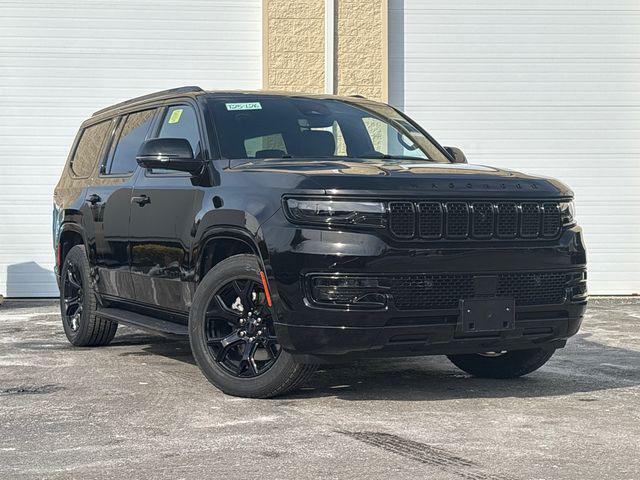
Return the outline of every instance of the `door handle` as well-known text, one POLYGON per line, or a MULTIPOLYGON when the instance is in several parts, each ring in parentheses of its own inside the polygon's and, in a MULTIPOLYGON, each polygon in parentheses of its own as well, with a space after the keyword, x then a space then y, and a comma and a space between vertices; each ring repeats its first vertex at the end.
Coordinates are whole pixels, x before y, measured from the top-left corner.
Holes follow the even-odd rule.
POLYGON ((90 204, 93 205, 95 205, 101 202, 102 201, 101 197, 97 194, 93 193, 87 197, 85 201, 90 204))
POLYGON ((143 206, 151 202, 151 198, 144 194, 139 196, 135 196, 131 198, 131 203, 136 203, 140 206, 143 206))

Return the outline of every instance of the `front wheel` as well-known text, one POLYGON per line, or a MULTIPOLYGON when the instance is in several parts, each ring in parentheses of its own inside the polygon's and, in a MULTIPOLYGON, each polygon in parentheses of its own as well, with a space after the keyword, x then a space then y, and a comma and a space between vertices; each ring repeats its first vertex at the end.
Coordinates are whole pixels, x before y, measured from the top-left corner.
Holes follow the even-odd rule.
POLYGON ((297 363, 292 356, 281 348, 275 335, 272 309, 263 285, 259 264, 255 256, 243 254, 231 257, 221 262, 209 271, 200 284, 194 297, 189 320, 189 335, 193 354, 199 367, 210 382, 227 394, 253 398, 266 398, 285 393, 301 385, 315 370, 315 365, 297 363))
POLYGON ((510 378, 514 378, 526 375, 542 367, 551 357, 555 353, 555 348, 539 348, 532 349, 498 352, 490 352, 479 354, 450 355, 448 357, 452 363, 462 370, 476 377, 501 379, 510 378))

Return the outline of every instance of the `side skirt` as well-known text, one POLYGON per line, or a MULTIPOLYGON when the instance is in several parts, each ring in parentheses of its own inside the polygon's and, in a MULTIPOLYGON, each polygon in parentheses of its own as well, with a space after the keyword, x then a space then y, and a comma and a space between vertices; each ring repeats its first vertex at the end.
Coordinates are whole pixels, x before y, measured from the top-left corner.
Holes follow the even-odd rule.
POLYGON ((154 317, 118 308, 110 307, 102 307, 97 310, 96 315, 119 323, 126 324, 156 333, 158 332, 173 335, 188 336, 188 326, 164 320, 154 317))

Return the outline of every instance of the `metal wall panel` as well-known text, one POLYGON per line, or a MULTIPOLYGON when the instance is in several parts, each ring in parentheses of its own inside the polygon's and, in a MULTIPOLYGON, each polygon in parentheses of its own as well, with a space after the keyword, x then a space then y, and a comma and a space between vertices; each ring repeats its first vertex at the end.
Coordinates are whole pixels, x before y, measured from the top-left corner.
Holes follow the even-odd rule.
POLYGON ((633 0, 554 0, 532 1, 465 0, 450 2, 442 0, 390 0, 390 100, 418 121, 442 143, 462 148, 471 162, 493 165, 560 178, 575 190, 578 217, 585 230, 588 251, 590 292, 594 294, 639 294, 640 287, 640 4, 633 0))
POLYGON ((0 294, 12 297, 57 296, 57 290, 52 270, 54 262, 51 234, 52 191, 80 123, 98 109, 129 98, 162 89, 185 85, 198 85, 204 88, 237 88, 256 89, 261 87, 261 0, 175 0, 39 1, 0 1, 0 294))

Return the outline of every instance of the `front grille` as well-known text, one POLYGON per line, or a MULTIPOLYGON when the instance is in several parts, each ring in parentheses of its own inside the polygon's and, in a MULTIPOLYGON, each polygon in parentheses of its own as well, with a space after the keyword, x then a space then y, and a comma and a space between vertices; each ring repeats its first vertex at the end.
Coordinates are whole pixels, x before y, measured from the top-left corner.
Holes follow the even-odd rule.
POLYGON ((525 305, 556 304, 564 302, 566 293, 566 286, 569 279, 565 273, 549 272, 541 272, 539 273, 499 274, 496 296, 501 297, 512 297, 516 299, 516 305, 525 305))
POLYGON ((393 276, 389 278, 391 292, 396 308, 403 310, 441 309, 456 308, 461 298, 470 298, 474 296, 473 275, 469 274, 431 274, 427 275, 411 275, 393 276))
POLYGON ((400 239, 444 239, 459 240, 474 239, 478 240, 499 239, 505 240, 514 239, 552 238, 559 234, 561 227, 561 216, 558 202, 505 202, 479 201, 475 202, 457 201, 440 202, 436 201, 423 202, 395 201, 389 203, 389 229, 392 235, 400 239))
POLYGON ((558 305, 577 298, 583 300, 586 294, 586 271, 571 271, 523 272, 447 273, 360 275, 333 275, 313 274, 309 276, 308 291, 313 302, 322 305, 374 308, 386 305, 394 307, 398 310, 420 310, 457 309, 461 299, 496 297, 513 298, 517 306, 558 305))
MULTIPOLYGON (((474 282, 475 274, 450 274, 425 274, 395 275, 384 277, 390 288, 390 292, 397 309, 402 310, 449 309, 458 308, 460 299, 476 297, 474 282)), ((499 273, 494 275, 498 278, 495 296, 499 297, 514 298, 517 306, 548 305, 565 303, 567 284, 573 279, 575 274, 564 272, 520 272, 516 273, 499 273)))

